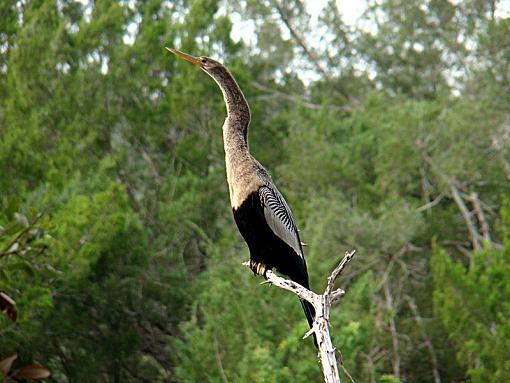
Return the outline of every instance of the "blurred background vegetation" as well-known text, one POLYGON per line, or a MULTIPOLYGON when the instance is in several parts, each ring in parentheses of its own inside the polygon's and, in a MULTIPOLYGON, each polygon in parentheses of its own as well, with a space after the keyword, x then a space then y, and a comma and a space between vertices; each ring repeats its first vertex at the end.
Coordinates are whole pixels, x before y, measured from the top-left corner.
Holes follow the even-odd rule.
POLYGON ((249 255, 231 217, 224 167, 221 127, 225 114, 223 99, 214 82, 193 66, 169 56, 164 45, 222 60, 237 78, 252 107, 251 151, 268 169, 293 208, 304 241, 312 288, 320 292, 330 271, 348 248, 358 251, 341 282, 348 294, 332 312, 332 333, 347 368, 357 382, 510 382, 510 19, 507 0, 370 0, 357 24, 346 23, 335 1, 330 0, 318 16, 311 15, 304 1, 261 0, 229 1, 199 0, 140 0, 118 1, 25 0, 0 2, 0 289, 16 302, 17 321, 12 321, 12 306, 0 319, 0 359, 17 352, 19 365, 37 362, 49 368, 54 382, 321 382, 321 370, 311 342, 300 339, 308 326, 295 297, 276 288, 264 287, 241 264, 249 255), (252 38, 238 38, 242 30, 252 38))

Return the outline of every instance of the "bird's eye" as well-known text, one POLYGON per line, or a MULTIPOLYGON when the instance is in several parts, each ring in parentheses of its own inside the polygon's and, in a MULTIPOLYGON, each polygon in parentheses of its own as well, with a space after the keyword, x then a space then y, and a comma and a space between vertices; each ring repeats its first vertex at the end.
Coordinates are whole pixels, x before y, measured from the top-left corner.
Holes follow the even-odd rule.
POLYGON ((207 62, 207 59, 205 58, 201 58, 200 61, 204 64, 208 63, 207 62))

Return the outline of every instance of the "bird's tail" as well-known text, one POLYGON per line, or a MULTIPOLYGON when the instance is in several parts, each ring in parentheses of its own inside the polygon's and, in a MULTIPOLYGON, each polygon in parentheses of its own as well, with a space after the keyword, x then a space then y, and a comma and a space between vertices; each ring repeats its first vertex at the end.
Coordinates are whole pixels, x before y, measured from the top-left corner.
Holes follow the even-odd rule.
MULTIPOLYGON (((312 304, 305 300, 301 299, 300 300, 301 304, 309 325, 310 329, 313 325, 314 320, 315 316, 315 310, 312 304)), ((315 333, 313 334, 314 338, 314 343, 316 348, 318 348, 318 346, 316 338, 315 333)))

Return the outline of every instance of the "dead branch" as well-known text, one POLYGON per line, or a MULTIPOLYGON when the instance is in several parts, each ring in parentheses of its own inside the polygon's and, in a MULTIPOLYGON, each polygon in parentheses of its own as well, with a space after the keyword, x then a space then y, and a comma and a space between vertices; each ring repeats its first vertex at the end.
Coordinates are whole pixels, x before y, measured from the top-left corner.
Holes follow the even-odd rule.
POLYGON ((217 365, 221 375, 222 381, 224 383, 229 383, 224 370, 220 353, 218 345, 218 343, 216 335, 214 336, 215 356, 217 365))
POLYGON ((326 105, 316 104, 309 101, 306 97, 298 95, 292 94, 287 94, 269 87, 257 82, 252 82, 252 85, 257 89, 262 91, 267 94, 255 97, 255 99, 262 99, 279 98, 286 101, 298 103, 304 107, 313 110, 320 110, 324 108, 334 110, 338 110, 350 113, 353 112, 353 108, 348 105, 326 105))
POLYGON ((496 135, 492 136, 492 146, 495 150, 500 160, 503 165, 506 175, 507 180, 510 180, 510 163, 505 155, 505 148, 508 148, 508 144, 510 143, 510 115, 508 115, 496 135))
POLYGON ((451 184, 450 187, 452 197, 460 210, 466 224, 471 240, 474 250, 478 251, 482 249, 479 239, 479 234, 471 218, 471 214, 464 202, 461 196, 459 191, 455 185, 451 184))
POLYGON ((400 363, 399 342, 397 329, 396 324, 394 317, 395 308, 393 302, 393 298, 389 289, 389 285, 387 279, 383 285, 383 289, 385 298, 386 308, 389 313, 389 323, 391 336, 392 340, 393 354, 392 365, 393 369, 393 373, 395 377, 399 382, 400 378, 400 363))
POLYGON ((483 240, 490 244, 491 243, 491 239, 489 227, 485 218, 485 216, 479 200, 477 192, 472 192, 468 198, 472 202, 474 213, 475 213, 479 223, 481 232, 482 232, 483 240))
MULTIPOLYGON (((278 13, 282 21, 285 25, 289 31, 294 40, 298 43, 306 55, 312 62, 318 71, 323 77, 327 79, 331 78, 331 74, 322 66, 318 58, 313 51, 309 48, 300 34, 292 25, 290 20, 287 14, 277 0, 272 2, 278 13)), ((346 98, 349 97, 345 94, 346 98)))
POLYGON ((444 198, 444 194, 442 193, 441 192, 435 199, 430 201, 423 205, 418 208, 417 211, 420 212, 427 210, 429 210, 433 207, 440 203, 443 198, 444 198))
POLYGON ((458 251, 468 258, 472 257, 471 256, 471 252, 469 249, 470 243, 468 242, 457 241, 447 240, 443 240, 438 243, 442 246, 448 246, 453 247, 458 251))
MULTIPOLYGON (((277 0, 271 1, 278 13, 278 15, 292 37, 301 48, 305 54, 313 64, 318 72, 326 79, 333 79, 333 74, 322 65, 319 58, 315 53, 308 45, 303 37, 293 25, 287 12, 277 0)), ((361 103, 354 96, 350 94, 341 86, 337 86, 339 93, 348 101, 354 103, 356 107, 360 107, 361 103)))
POLYGON ((450 188, 451 196, 455 203, 459 209, 464 220, 468 231, 473 250, 478 251, 482 249, 481 239, 485 241, 492 246, 499 248, 500 244, 491 241, 490 230, 483 209, 487 206, 482 207, 483 201, 479 200, 477 192, 473 192, 468 195, 462 194, 458 187, 459 183, 445 174, 439 169, 428 155, 423 154, 423 157, 426 162, 433 167, 437 174, 447 183, 450 188), (464 201, 464 198, 469 201, 470 201, 473 207, 473 211, 469 210, 464 201), (473 220, 473 213, 477 217, 473 220))
POLYGON ((408 305, 412 312, 415 320, 421 333, 423 338, 424 338, 425 344, 429 353, 432 366, 432 372, 434 379, 434 383, 441 383, 441 380, 439 372, 439 366, 434 348, 432 343, 430 339, 427 335, 427 333, 424 327, 422 318, 419 313, 418 308, 413 298, 407 295, 406 298, 408 305))
MULTIPOLYGON (((274 273, 270 270, 266 271, 266 281, 262 283, 269 283, 281 288, 292 292, 302 299, 306 300, 314 306, 316 313, 312 328, 304 335, 303 340, 313 334, 316 338, 319 350, 318 355, 321 362, 325 383, 341 383, 335 350, 332 344, 329 327, 330 310, 333 302, 342 297, 346 292, 339 288, 334 291, 334 286, 335 282, 346 266, 354 256, 355 250, 350 252, 346 252, 344 257, 328 278, 326 288, 323 294, 317 294, 312 291, 305 288, 297 283, 279 276, 274 273)), ((249 267, 249 261, 242 264, 249 267)), ((352 382, 352 377, 347 374, 351 380, 352 382)), ((342 360, 341 365, 343 366, 342 360)))

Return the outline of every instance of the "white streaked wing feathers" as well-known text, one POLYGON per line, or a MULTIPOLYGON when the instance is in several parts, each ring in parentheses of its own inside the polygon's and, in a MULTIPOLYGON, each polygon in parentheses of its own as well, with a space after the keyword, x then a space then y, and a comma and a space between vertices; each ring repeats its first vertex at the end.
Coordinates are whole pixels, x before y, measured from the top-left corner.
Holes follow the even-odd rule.
POLYGON ((270 186, 262 186, 259 190, 260 199, 263 205, 264 216, 269 226, 275 234, 292 248, 303 259, 302 249, 296 226, 289 207, 283 197, 278 190, 270 186))

